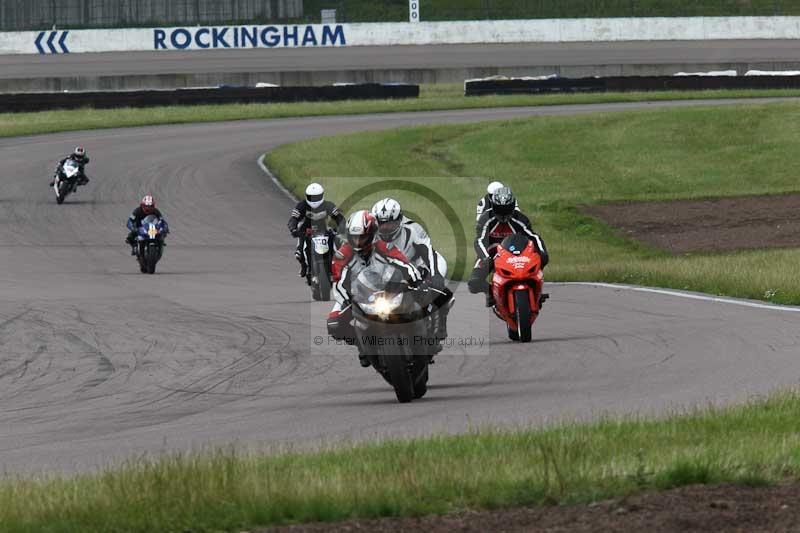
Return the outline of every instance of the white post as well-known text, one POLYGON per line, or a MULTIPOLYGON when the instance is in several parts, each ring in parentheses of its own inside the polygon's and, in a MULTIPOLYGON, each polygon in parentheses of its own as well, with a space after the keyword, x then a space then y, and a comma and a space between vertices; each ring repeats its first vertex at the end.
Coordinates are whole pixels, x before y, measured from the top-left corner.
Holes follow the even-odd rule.
POLYGON ((416 23, 420 21, 419 12, 419 0, 409 0, 409 23, 416 23))

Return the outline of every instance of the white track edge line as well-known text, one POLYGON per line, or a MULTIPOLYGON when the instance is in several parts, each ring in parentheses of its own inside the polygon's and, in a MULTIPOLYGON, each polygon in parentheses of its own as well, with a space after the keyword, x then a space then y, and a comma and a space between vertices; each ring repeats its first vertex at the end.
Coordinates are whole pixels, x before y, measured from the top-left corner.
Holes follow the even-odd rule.
POLYGON ((787 306, 772 304, 765 304, 743 300, 706 295, 687 293, 678 291, 620 284, 616 284, 597 282, 553 282, 552 285, 581 286, 592 286, 613 289, 656 294, 665 295, 695 300, 734 305, 753 308, 785 312, 800 313, 800 307, 787 306))
POLYGON ((291 200, 295 202, 299 201, 280 181, 270 170, 263 161, 267 154, 265 153, 258 157, 257 162, 259 167, 271 180, 278 188, 281 192, 291 200))

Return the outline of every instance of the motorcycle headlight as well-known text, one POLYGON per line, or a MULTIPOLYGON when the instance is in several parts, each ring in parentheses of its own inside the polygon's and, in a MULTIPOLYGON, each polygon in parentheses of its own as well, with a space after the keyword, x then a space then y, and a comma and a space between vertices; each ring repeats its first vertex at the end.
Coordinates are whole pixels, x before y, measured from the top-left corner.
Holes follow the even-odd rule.
POLYGON ((367 314, 376 316, 383 320, 387 319, 402 303, 403 298, 403 294, 399 293, 395 295, 388 295, 385 293, 378 293, 370 297, 369 301, 360 305, 367 314))

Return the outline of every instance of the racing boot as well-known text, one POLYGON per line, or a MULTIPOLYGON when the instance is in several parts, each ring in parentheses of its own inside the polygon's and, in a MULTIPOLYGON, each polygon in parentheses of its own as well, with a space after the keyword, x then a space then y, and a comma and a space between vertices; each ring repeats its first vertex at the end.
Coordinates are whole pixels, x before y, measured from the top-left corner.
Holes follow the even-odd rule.
POLYGON ((308 276, 308 267, 306 263, 302 261, 298 260, 300 263, 300 270, 298 274, 299 277, 303 278, 307 278, 308 276))
POLYGON ((487 290, 485 293, 485 306, 488 308, 493 308, 495 304, 495 300, 491 291, 492 290, 487 290))
POLYGON ((539 309, 543 308, 544 304, 548 300, 550 296, 546 293, 542 293, 540 296, 538 304, 539 305, 539 309))
POLYGON ((134 240, 134 233, 131 232, 128 236, 125 241, 131 248, 131 255, 136 257, 137 253, 137 249, 136 244, 134 240))

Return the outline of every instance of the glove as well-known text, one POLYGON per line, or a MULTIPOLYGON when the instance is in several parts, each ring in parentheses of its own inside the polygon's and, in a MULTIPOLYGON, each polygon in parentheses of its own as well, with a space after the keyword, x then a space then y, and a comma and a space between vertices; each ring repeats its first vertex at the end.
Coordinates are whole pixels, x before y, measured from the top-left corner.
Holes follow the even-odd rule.
POLYGON ((417 292, 420 295, 424 297, 422 298, 427 298, 429 289, 429 284, 424 280, 415 283, 411 285, 417 292))
POLYGON ((299 232, 297 228, 290 230, 290 233, 292 237, 297 238, 299 237, 299 232))
POLYGON ((427 283, 424 279, 420 278, 421 279, 408 280, 407 283, 410 288, 417 289, 421 289, 427 287, 427 283))
POLYGON ((309 237, 313 234, 313 229, 311 228, 306 228, 305 230, 305 234, 308 238, 309 237))

